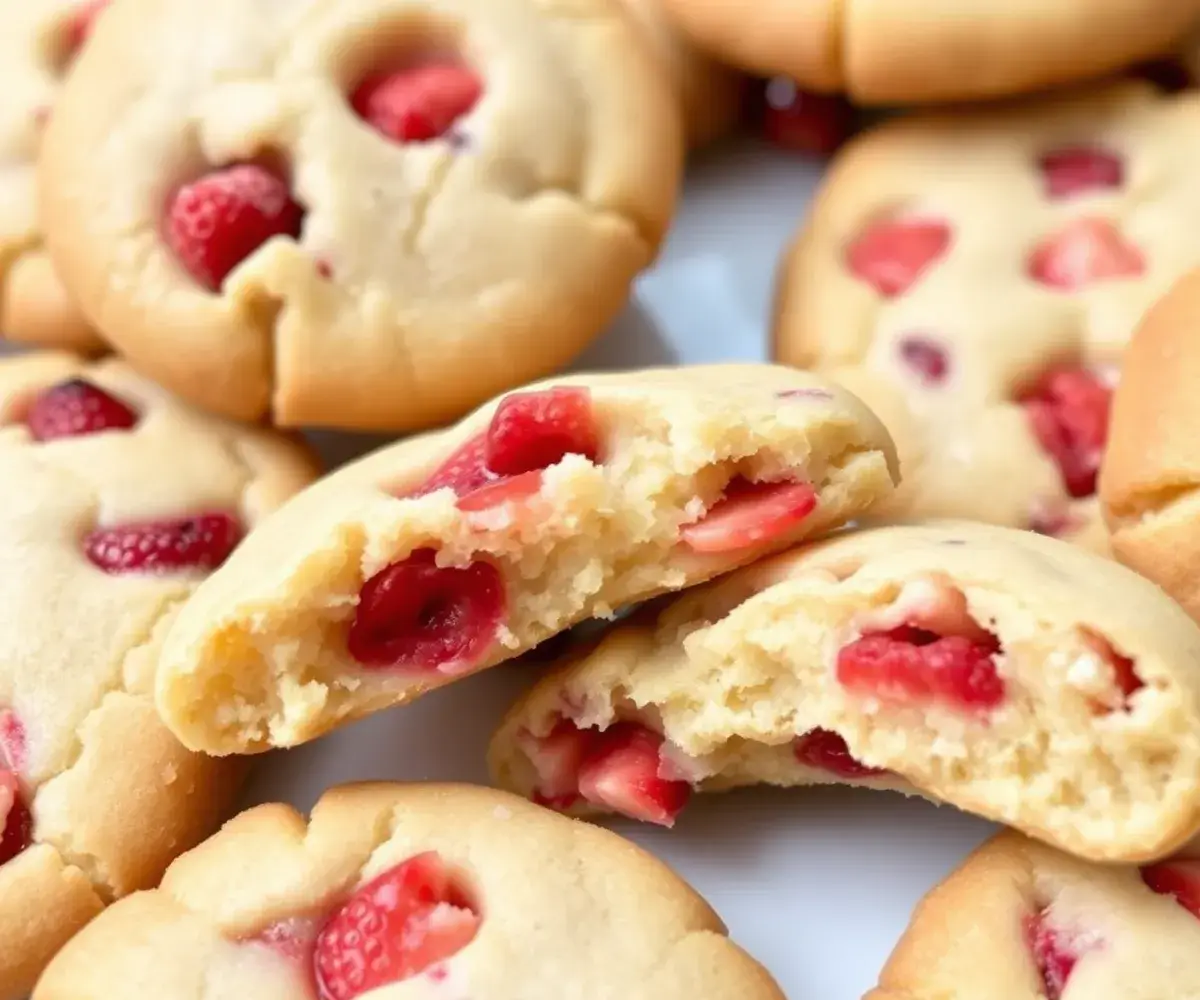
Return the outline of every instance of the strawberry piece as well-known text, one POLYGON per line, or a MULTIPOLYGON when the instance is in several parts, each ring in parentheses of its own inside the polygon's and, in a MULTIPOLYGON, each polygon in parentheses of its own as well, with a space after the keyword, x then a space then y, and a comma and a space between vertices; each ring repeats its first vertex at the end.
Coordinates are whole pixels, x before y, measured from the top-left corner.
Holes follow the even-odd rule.
POLYGON ((68 58, 75 56, 90 36, 98 16, 109 4, 111 0, 87 0, 76 7, 69 17, 64 27, 64 46, 68 58))
POLYGON ((352 1000, 365 993, 411 977, 461 951, 476 935, 482 918, 435 851, 415 856, 370 881, 356 892, 330 916, 317 937, 313 961, 319 1000, 352 1000))
POLYGON ((403 495, 404 499, 424 496, 443 488, 450 488, 460 499, 498 479, 486 466, 486 434, 480 434, 470 439, 453 452, 449 458, 419 487, 403 495))
POLYGON ((239 520, 226 513, 208 513, 177 519, 126 524, 92 530, 84 539, 84 550, 87 557, 95 566, 110 574, 139 573, 169 573, 190 570, 213 570, 224 562, 244 536, 239 520))
POLYGON ((256 935, 242 939, 243 943, 259 944, 269 948, 284 958, 295 963, 307 963, 312 954, 318 929, 313 919, 296 917, 275 922, 256 935))
POLYGON ((1017 398, 1025 408, 1033 431, 1042 447, 1058 465, 1065 489, 1071 497, 1081 498, 1095 494, 1097 478, 1107 438, 1112 389, 1094 374, 1083 369, 1059 368, 1048 372, 1029 390, 1017 398))
POLYGON ((539 738, 524 730, 518 735, 518 744, 535 769, 537 781, 533 796, 534 802, 557 809, 568 809, 579 800, 579 775, 581 766, 596 734, 594 731, 580 729, 568 720, 561 720, 547 736, 539 738))
POLYGON ((1181 860, 1164 862, 1142 868, 1141 875, 1144 882, 1150 889, 1159 894, 1172 896, 1180 905, 1195 917, 1200 918, 1200 860, 1181 860))
POLYGON ((108 430, 132 429, 138 423, 138 414, 124 403, 89 381, 81 378, 73 378, 54 385, 36 396, 24 420, 33 440, 42 442, 63 438, 91 435, 108 430))
POLYGON ((600 447, 589 390, 579 387, 565 387, 533 392, 513 393, 504 399, 495 412, 487 433, 486 464, 498 476, 513 476, 529 471, 545 469, 558 463, 568 454, 576 454, 597 462, 600 447))
POLYGON ((838 733, 821 728, 816 728, 797 738, 793 744, 794 755, 801 764, 831 773, 839 777, 851 779, 872 777, 887 774, 886 770, 866 766, 853 757, 846 742, 838 733))
POLYGON ((252 163, 242 163, 216 170, 178 189, 170 200, 167 215, 166 235, 170 247, 193 278, 209 291, 218 291, 228 274, 271 238, 279 236, 300 237, 304 210, 292 199, 286 181, 263 166, 252 163))
POLYGON ((33 817, 19 785, 16 775, 10 770, 0 770, 0 866, 18 855, 32 843, 33 817))
POLYGON ((928 385, 935 385, 943 382, 949 373, 950 365, 949 356, 945 348, 931 339, 917 336, 908 336, 899 341, 898 350, 901 360, 918 374, 922 382, 928 385))
POLYGON ((664 741, 662 736, 643 726, 630 722, 620 722, 595 736, 579 769, 579 792, 589 803, 635 819, 670 827, 689 799, 692 789, 687 782, 660 778, 661 752, 664 741))
POLYGON ((1049 925, 1047 910, 1025 918, 1025 936, 1035 964, 1041 976, 1046 1000, 1059 1000, 1074 968, 1081 956, 1075 942, 1070 941, 1067 936, 1049 925))
POLYGON ((891 298, 906 292, 933 263, 945 255, 951 244, 951 230, 944 222, 930 220, 910 219, 906 220, 883 220, 867 228, 848 247, 846 257, 847 266, 855 276, 871 285, 884 297, 891 298))
POLYGON ((1000 642, 990 635, 985 639, 972 639, 962 636, 941 636, 925 629, 906 625, 889 631, 865 635, 842 648, 837 658, 837 677, 847 689, 893 701, 933 700, 970 710, 984 710, 997 707, 1004 700, 1005 684, 998 674, 994 657, 1000 650, 1000 642))
POLYGON ((1078 146, 1058 149, 1044 155, 1039 162, 1046 194, 1049 199, 1064 199, 1095 191, 1120 188, 1124 181, 1124 166, 1121 157, 1106 150, 1094 147, 1078 146))
POLYGON ((829 157, 844 143, 854 129, 854 109, 843 97, 835 95, 824 95, 802 90, 788 78, 778 77, 767 82, 763 92, 763 127, 766 138, 781 149, 822 157, 829 157))
POLYGON ((455 673, 469 669, 490 649, 505 618, 506 598, 503 578, 494 564, 479 559, 465 568, 437 566, 435 549, 415 550, 408 558, 384 568, 364 583, 347 639, 349 654, 363 666, 375 668, 410 668, 455 673))
POLYGON ((432 63, 399 71, 371 74, 357 87, 350 99, 351 105, 358 115, 386 137, 398 143, 430 141, 444 135, 458 119, 471 111, 483 93, 481 80, 468 68, 454 63, 432 63))
POLYGON ((0 714, 0 758, 8 768, 18 772, 24 769, 27 761, 27 745, 25 728, 16 713, 10 710, 2 710, 0 714))
POLYGON ((773 541, 805 520, 817 506, 818 498, 812 484, 800 482, 752 482, 740 477, 731 481, 726 487, 723 497, 696 521, 681 528, 681 540, 695 552, 706 554, 732 552, 773 541))
POLYGON ((472 491, 458 500, 456 505, 463 513, 479 512, 497 507, 507 503, 520 503, 539 492, 542 484, 542 472, 538 470, 520 474, 509 478, 501 479, 472 491))
POLYGON ((1042 242, 1031 254, 1028 266, 1029 275, 1037 282, 1059 290, 1074 291, 1096 282, 1140 275, 1145 271, 1145 260, 1140 250, 1125 239, 1112 223, 1104 219, 1084 218, 1071 223, 1042 242))

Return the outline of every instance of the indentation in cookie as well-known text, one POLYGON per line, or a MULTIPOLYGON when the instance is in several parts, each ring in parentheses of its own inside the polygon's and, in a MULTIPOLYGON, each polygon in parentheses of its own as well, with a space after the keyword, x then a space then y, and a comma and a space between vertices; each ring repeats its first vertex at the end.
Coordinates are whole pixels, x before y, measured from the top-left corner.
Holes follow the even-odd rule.
POLYGON ((1146 271, 1146 262, 1142 251, 1125 237, 1111 221, 1100 218, 1083 218, 1074 221, 1042 241, 1031 253, 1028 263, 1028 273, 1033 280, 1054 289, 1065 291, 1075 291, 1098 282, 1138 276, 1146 271))
POLYGON ((921 335, 912 334, 902 337, 897 344, 897 352, 901 362, 914 372, 925 385, 932 386, 937 385, 945 381, 950 371, 950 357, 946 347, 932 338, 921 335))
POLYGON ((1194 916, 1200 919, 1200 860, 1175 860, 1148 866, 1141 869, 1141 876, 1144 882, 1150 889, 1159 894, 1173 897, 1181 906, 1194 916))
POLYGON ((10 770, 0 770, 0 866, 18 855, 31 844, 33 823, 32 815, 19 784, 16 774, 10 770))
POLYGON ((831 156, 846 140, 854 129, 854 109, 846 99, 839 95, 820 94, 801 89, 787 77, 776 77, 766 82, 762 92, 763 108, 763 129, 765 137, 775 145, 783 149, 821 157, 831 156))
POLYGON ((868 767, 853 757, 843 737, 831 730, 816 728, 797 738, 793 744, 793 751, 797 760, 806 766, 828 772, 842 778, 857 779, 884 775, 888 773, 885 769, 868 767))
POLYGON ((208 512, 180 518, 131 523, 95 528, 83 540, 84 553, 92 564, 109 574, 144 573, 164 574, 191 571, 211 571, 223 564, 242 538, 245 531, 240 521, 228 512, 208 512))
POLYGON ((1071 497, 1081 498, 1093 495, 1106 441, 1113 390, 1111 385, 1098 374, 1083 368, 1057 367, 1046 372, 1031 386, 1017 394, 1017 401, 1025 408, 1033 431, 1042 448, 1057 464, 1066 490, 1071 497))
POLYGON ((1053 150, 1042 156, 1039 161, 1046 197, 1056 200, 1071 198, 1090 193, 1120 188, 1124 182, 1124 165, 1122 156, 1097 146, 1068 146, 1053 150))
POLYGON ((930 266, 947 253, 953 237, 950 227, 942 221, 918 218, 892 218, 875 222, 858 235, 846 249, 846 265, 856 277, 872 286, 884 297, 891 298, 905 293, 930 266))
POLYGON ((45 389, 33 398, 25 415, 25 423, 32 438, 40 442, 89 435, 111 430, 131 429, 138 423, 139 415, 132 407, 84 378, 72 378, 45 389))
POLYGON ((696 520, 683 526, 680 533, 682 542, 698 553, 727 553, 767 543, 793 529, 815 510, 818 502, 817 492, 810 483, 793 481, 753 482, 743 477, 735 477, 726 485, 722 497, 696 520))
POLYGON ((1100 946, 1100 942, 1055 926, 1052 913, 1047 907, 1027 916, 1024 923, 1025 936, 1033 961, 1041 976, 1046 1000, 1060 1000, 1067 983, 1078 961, 1085 952, 1100 946))
POLYGON ((483 83, 474 71, 457 61, 439 60, 399 69, 371 73, 356 86, 350 98, 350 104, 358 116, 387 138, 396 143, 421 143, 444 137, 455 139, 458 146, 464 137, 454 129, 457 122, 472 111, 483 93, 483 83))

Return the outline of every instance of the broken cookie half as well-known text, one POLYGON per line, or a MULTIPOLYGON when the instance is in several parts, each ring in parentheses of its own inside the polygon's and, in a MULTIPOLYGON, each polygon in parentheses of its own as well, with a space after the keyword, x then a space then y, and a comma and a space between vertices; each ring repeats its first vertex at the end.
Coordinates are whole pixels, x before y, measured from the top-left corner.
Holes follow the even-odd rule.
POLYGON ((610 616, 625 606, 700 583, 851 520, 891 491, 896 457, 887 431, 855 397, 812 375, 769 365, 727 365, 560 379, 501 397, 451 429, 386 447, 314 486, 258 529, 182 611, 168 639, 158 679, 158 703, 166 722, 186 745, 220 755, 303 743, 339 725, 510 659, 585 619, 610 616))
POLYGON ((843 783, 915 793, 1002 822, 1087 859, 1137 861, 1162 857, 1200 828, 1200 629, 1160 590, 1127 570, 1067 543, 1012 529, 948 522, 865 530, 755 564, 616 628, 542 679, 512 710, 491 743, 491 766, 498 784, 569 813, 613 812, 669 826, 694 793, 762 783, 784 786, 843 783))

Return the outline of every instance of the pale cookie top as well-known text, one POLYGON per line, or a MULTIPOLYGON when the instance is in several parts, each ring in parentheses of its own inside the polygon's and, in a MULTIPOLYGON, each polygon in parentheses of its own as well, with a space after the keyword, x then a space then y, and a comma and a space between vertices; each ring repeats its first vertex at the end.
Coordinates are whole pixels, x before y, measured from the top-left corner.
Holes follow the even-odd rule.
POLYGON ((886 430, 856 398, 813 375, 778 366, 745 364, 664 369, 556 379, 495 400, 450 430, 391 445, 324 479, 264 524, 200 590, 173 627, 159 680, 159 709, 185 744, 221 754, 308 741, 345 721, 397 704, 518 655, 585 618, 610 616, 627 605, 689 586, 828 530, 856 516, 892 490, 893 452, 886 430))
POLYGON ((1057 534, 1102 549, 1105 539, 1093 493, 1106 431, 1109 399, 1124 347, 1145 310, 1200 258, 1200 180, 1192 166, 1200 150, 1200 94, 1167 97, 1142 84, 1131 83, 992 110, 917 117, 885 125, 849 147, 836 162, 781 271, 775 337, 779 359, 832 374, 875 407, 897 438, 905 486, 878 514, 963 517, 1057 534))
POLYGON ((738 0, 664 0, 673 15, 701 44, 730 62, 762 75, 786 74, 805 87, 821 91, 843 90, 860 103, 885 104, 963 100, 1011 95, 1096 76, 1168 51, 1200 19, 1200 2, 1193 0, 939 0, 760 0, 751 18, 738 0))
POLYGON ((825 542, 763 560, 639 613, 596 643, 570 653, 514 705, 491 743, 491 770, 501 785, 571 813, 617 812, 670 826, 694 790, 713 791, 762 782, 785 786, 844 782, 919 794, 1009 824, 1078 854, 1106 861, 1162 857, 1200 830, 1200 630, 1162 591, 1115 563, 1055 539, 986 525, 948 522, 838 533, 825 542))
POLYGON ((235 818, 221 832, 173 864, 159 889, 124 900, 88 928, 57 959, 34 992, 34 1000, 192 1000, 350 1000, 361 995, 374 999, 583 1000, 784 1000, 766 971, 730 942, 718 917, 696 893, 654 857, 605 830, 567 820, 502 793, 467 786, 374 784, 340 787, 324 794, 307 821, 287 805, 262 805, 235 818))
POLYGON ((1057 1000, 1176 1000, 1200 996, 1200 861, 1179 859, 1139 869, 1091 866, 1008 832, 985 843, 919 904, 909 927, 881 975, 881 984, 865 1000, 1013 1000, 1018 997, 1057 1000))
POLYGON ((623 11, 605 0, 223 0, 200 4, 129 0, 105 15, 74 71, 47 134, 42 196, 50 247, 67 283, 100 329, 142 368, 188 398, 229 415, 251 418, 270 412, 279 422, 401 429, 444 423, 499 391, 562 366, 625 305, 631 278, 652 260, 672 214, 681 163, 681 126, 672 87, 645 38, 623 11))

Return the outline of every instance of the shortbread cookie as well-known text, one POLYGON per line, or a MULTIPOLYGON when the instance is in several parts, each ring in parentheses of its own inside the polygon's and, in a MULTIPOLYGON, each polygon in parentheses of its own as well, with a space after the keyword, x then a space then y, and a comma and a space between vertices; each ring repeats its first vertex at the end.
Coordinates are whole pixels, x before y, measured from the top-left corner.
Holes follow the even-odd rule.
POLYGON ((198 414, 116 361, 90 365, 60 354, 36 354, 0 360, 0 666, 0 940, 0 999, 25 996, 46 961, 70 936, 114 898, 156 883, 169 861, 212 831, 229 804, 241 768, 189 753, 162 727, 152 695, 158 652, 169 621, 206 572, 222 562, 247 528, 313 477, 307 453, 274 434, 232 425, 198 414))
POLYGON ((1200 19, 1199 0, 1019 0, 862 0, 762 0, 749 10, 736 0, 662 0, 681 27, 722 60, 762 75, 786 74, 805 87, 826 92, 845 91, 860 103, 883 104, 971 100, 1024 93, 1103 74, 1170 51, 1200 19))
POLYGON ((102 343, 64 289, 45 250, 38 221, 35 188, 35 166, 43 128, 51 113, 60 84, 90 32, 92 22, 107 4, 107 0, 0 0, 0 64, 3 68, 5 94, 0 103, 0 335, 19 341, 91 351, 101 350, 102 343))
POLYGON ((170 867, 159 889, 133 896, 113 907, 74 941, 49 968, 33 994, 36 1000, 349 1000, 359 997, 483 997, 494 1000, 728 1000, 785 1000, 768 973, 729 940, 718 916, 690 887, 658 860, 613 834, 564 819, 503 793, 471 786, 364 784, 336 788, 323 795, 307 821, 288 805, 272 804, 250 809, 170 867))
POLYGON ((40 185, 49 246, 68 286, 101 331, 142 370, 201 406, 250 420, 269 414, 280 424, 406 429, 446 423, 494 394, 562 367, 625 306, 632 278, 652 260, 672 214, 682 155, 680 109, 666 72, 633 21, 611 0, 294 0, 127 0, 108 11, 70 77, 46 136, 40 185))
POLYGON ((1158 589, 1114 563, 1063 542, 992 526, 947 522, 855 532, 745 568, 614 631, 540 681, 513 709, 492 742, 491 767, 500 785, 569 812, 613 811, 669 826, 692 793, 762 783, 786 786, 844 782, 920 794, 1016 827, 1076 854, 1106 861, 1161 857, 1200 829, 1200 629, 1158 589))
POLYGON ((727 365, 565 378, 495 400, 450 430, 392 445, 325 479, 278 512, 189 603, 170 634, 159 679, 159 708, 185 745, 215 753, 250 752, 308 741, 341 723, 396 704, 516 656, 584 619, 610 616, 627 605, 698 583, 852 519, 891 489, 893 454, 885 429, 854 397, 805 373, 764 365, 727 365))
POLYGON ((1124 347, 1143 314, 1181 275, 1200 262, 1200 178, 1193 166, 1200 152, 1200 93, 1166 96, 1144 83, 1128 82, 1094 91, 997 109, 912 118, 885 125, 855 142, 842 153, 781 270, 775 337, 779 360, 826 372, 862 397, 883 419, 897 440, 904 485, 879 517, 960 517, 1054 534, 1103 550, 1106 540, 1094 489, 1106 435, 1111 393, 1124 347))
POLYGON ((1200 861, 1178 859, 1139 869, 1092 866, 1008 832, 987 842, 923 900, 881 976, 881 984, 865 1000, 1134 1000, 1189 1000, 1200 995, 1200 861))

